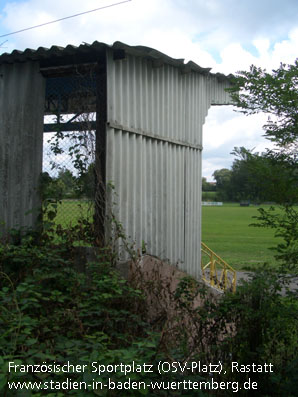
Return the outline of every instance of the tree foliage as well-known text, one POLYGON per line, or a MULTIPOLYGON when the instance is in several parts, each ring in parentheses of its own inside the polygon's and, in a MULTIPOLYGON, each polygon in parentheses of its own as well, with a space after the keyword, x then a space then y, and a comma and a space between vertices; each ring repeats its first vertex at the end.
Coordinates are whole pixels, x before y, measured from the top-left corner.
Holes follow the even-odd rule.
POLYGON ((243 113, 248 115, 263 112, 269 115, 267 123, 264 126, 265 136, 277 145, 280 151, 293 154, 297 160, 297 151, 295 154, 293 149, 297 148, 298 126, 298 116, 297 112, 298 104, 298 58, 293 65, 280 64, 279 68, 269 73, 264 69, 252 65, 249 72, 244 71, 239 72, 234 81, 234 86, 230 91, 233 99, 237 107, 241 108, 243 113))
POLYGON ((216 188, 219 193, 219 195, 220 199, 226 201, 231 200, 230 182, 231 180, 231 170, 224 168, 219 170, 214 171, 213 176, 216 182, 216 188))
POLYGON ((268 149, 259 158, 255 156, 251 157, 253 161, 253 171, 257 182, 262 181, 262 191, 266 194, 275 193, 274 199, 282 208, 282 214, 278 214, 274 209, 269 211, 261 210, 258 217, 261 226, 273 228, 279 237, 283 237, 284 241, 282 249, 278 246, 276 248, 282 255, 285 267, 293 269, 298 263, 298 245, 297 241, 298 227, 298 213, 294 206, 298 201, 298 169, 297 165, 298 151, 298 60, 292 65, 280 64, 279 68, 269 73, 264 69, 252 65, 248 72, 244 71, 238 73, 234 80, 234 86, 229 90, 236 105, 244 114, 249 115, 264 111, 269 117, 263 128, 265 137, 276 145, 272 149, 268 149))

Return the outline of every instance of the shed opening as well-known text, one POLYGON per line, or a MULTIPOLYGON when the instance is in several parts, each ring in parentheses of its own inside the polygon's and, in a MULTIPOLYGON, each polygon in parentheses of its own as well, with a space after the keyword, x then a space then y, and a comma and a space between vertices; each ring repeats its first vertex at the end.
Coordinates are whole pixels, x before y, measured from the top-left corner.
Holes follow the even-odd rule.
POLYGON ((101 123, 96 121, 102 119, 97 117, 98 112, 106 106, 100 103, 106 96, 98 91, 104 90, 100 76, 100 70, 96 64, 86 68, 73 70, 53 69, 42 71, 46 81, 44 119, 43 159, 43 180, 45 184, 43 191, 43 205, 53 205, 57 212, 56 219, 62 226, 75 226, 79 220, 84 218, 97 224, 101 241, 104 236, 104 227, 102 215, 104 211, 104 191, 99 186, 105 179, 103 164, 105 163, 105 147, 102 147, 103 140, 100 136, 101 123))

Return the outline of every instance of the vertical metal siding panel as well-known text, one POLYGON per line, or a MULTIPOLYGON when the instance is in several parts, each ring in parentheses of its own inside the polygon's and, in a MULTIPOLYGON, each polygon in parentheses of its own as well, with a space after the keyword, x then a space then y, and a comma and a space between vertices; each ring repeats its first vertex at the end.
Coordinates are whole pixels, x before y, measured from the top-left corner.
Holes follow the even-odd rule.
MULTIPOLYGON (((122 162, 122 141, 121 137, 122 131, 120 130, 114 130, 114 135, 116 154, 115 158, 111 159, 114 164, 114 171, 113 180, 115 184, 115 195, 116 199, 115 201, 116 205, 114 206, 112 210, 117 220, 119 220, 126 230, 126 225, 124 224, 121 216, 122 202, 122 181, 123 177, 122 170, 123 165, 122 162)), ((120 247, 121 242, 117 240, 116 245, 118 249, 120 254, 122 254, 120 247)))
POLYGON ((170 86, 170 75, 171 71, 169 65, 165 65, 165 136, 167 136, 171 138, 173 138, 172 132, 171 129, 171 121, 172 111, 171 107, 172 103, 172 98, 170 86))
POLYGON ((177 151, 178 149, 177 161, 178 165, 176 183, 176 197, 177 203, 176 226, 176 237, 175 241, 177 242, 177 250, 176 255, 179 262, 179 263, 183 260, 181 247, 182 245, 183 237, 182 239, 181 226, 181 215, 184 211, 184 207, 183 202, 181 199, 181 193, 183 190, 183 181, 184 179, 182 173, 183 166, 182 163, 182 158, 183 148, 178 146, 177 151))
POLYGON ((183 115, 183 118, 181 115, 179 118, 179 123, 178 121, 179 128, 178 135, 177 135, 179 140, 185 137, 185 92, 184 94, 185 88, 185 76, 181 75, 179 75, 180 79, 179 90, 178 104, 179 110, 179 114, 183 115))
POLYGON ((138 166, 137 161, 137 139, 135 135, 131 135, 130 138, 130 151, 129 155, 131 163, 131 169, 129 177, 129 182, 130 180, 129 186, 131 190, 131 200, 129 210, 129 236, 132 236, 134 240, 137 232, 136 225, 136 221, 134 211, 137 205, 137 194, 138 190, 137 175, 137 170, 138 166))
POLYGON ((186 77, 186 82, 185 101, 185 115, 186 119, 185 124, 185 131, 184 140, 187 142, 191 142, 190 131, 191 126, 191 122, 189 112, 191 101, 191 96, 192 90, 190 78, 190 74, 187 74, 186 77))
POLYGON ((202 196, 201 184, 202 172, 202 152, 198 150, 197 154, 198 158, 197 179, 198 182, 197 187, 197 203, 196 207, 197 211, 197 220, 198 218, 197 227, 197 238, 196 242, 197 252, 196 256, 197 264, 197 271, 198 276, 201 275, 201 227, 202 221, 201 212, 202 204, 201 206, 202 196))
POLYGON ((194 226, 197 220, 195 218, 195 213, 194 209, 195 205, 195 188, 196 190, 195 181, 196 183, 194 176, 194 157, 193 155, 194 151, 192 148, 190 151, 190 183, 189 187, 190 191, 190 201, 189 205, 190 209, 189 228, 190 231, 189 240, 190 260, 188 266, 189 270, 193 275, 195 264, 194 246, 195 232, 195 228, 194 226))
POLYGON ((197 248, 197 258, 198 272, 198 276, 201 275, 201 247, 202 235, 201 231, 202 221, 202 185, 201 181, 202 177, 202 153, 201 151, 197 153, 198 157, 198 165, 199 163, 197 179, 199 180, 198 186, 197 209, 198 216, 197 233, 198 233, 196 246, 197 248))
POLYGON ((153 71, 151 67, 149 67, 149 61, 146 66, 147 74, 146 78, 147 76, 146 82, 148 95, 147 104, 147 119, 148 131, 153 131, 153 120, 154 116, 153 111, 153 103, 154 105, 153 96, 153 71))
POLYGON ((144 59, 143 58, 142 67, 142 71, 143 87, 143 91, 142 95, 144 99, 143 106, 144 110, 144 114, 143 115, 144 119, 143 123, 145 131, 149 131, 149 124, 148 120, 150 116, 149 110, 150 104, 150 99, 148 87, 148 61, 144 59))
MULTIPOLYGON (((118 191, 119 197, 119 204, 117 210, 117 217, 121 222, 123 226, 126 233, 127 233, 127 225, 125 217, 125 191, 124 187, 126 174, 125 172, 127 163, 124 156, 125 150, 125 142, 124 137, 126 133, 121 130, 116 130, 116 135, 117 137, 116 144, 119 150, 119 156, 117 160, 117 185, 119 186, 118 191)), ((122 249, 121 254, 121 259, 125 259, 125 254, 122 249)), ((119 241, 119 244, 122 245, 122 241, 119 241)))
POLYGON ((189 160, 190 153, 190 149, 186 147, 185 154, 185 220, 184 218, 185 230, 184 242, 185 250, 185 263, 183 267, 184 270, 186 270, 190 261, 189 258, 190 255, 189 248, 190 231, 189 230, 189 200, 190 202, 189 193, 189 185, 190 181, 189 166, 190 158, 189 160))
POLYGON ((181 117, 179 117, 179 113, 182 109, 179 109, 179 89, 181 85, 179 81, 177 75, 178 71, 176 68, 173 72, 173 123, 173 136, 177 137, 178 140, 181 133, 180 128, 179 121, 181 117))
POLYGON ((137 135, 136 140, 136 176, 135 174, 136 180, 136 191, 135 198, 136 196, 135 204, 135 208, 133 208, 133 215, 135 218, 135 230, 134 239, 136 242, 137 246, 140 246, 140 242, 141 238, 140 237, 142 230, 142 214, 141 210, 142 196, 142 147, 141 145, 142 137, 137 135))
POLYGON ((169 115, 168 108, 169 110, 169 105, 168 80, 169 75, 168 72, 168 65, 164 65, 162 69, 163 73, 162 81, 163 89, 163 101, 162 105, 163 107, 163 111, 161 115, 163 123, 163 136, 168 136, 169 138, 169 133, 168 129, 169 125, 168 124, 169 115))
POLYGON ((151 62, 145 59, 135 57, 128 55, 126 60, 120 61, 113 61, 111 54, 108 56, 109 106, 109 121, 117 123, 121 125, 143 130, 163 136, 190 142, 193 143, 192 135, 194 130, 194 120, 189 118, 193 111, 194 79, 189 75, 184 75, 177 69, 169 65, 153 68, 151 62), (186 113, 190 123, 189 127, 185 132, 185 127, 184 122, 186 113))
POLYGON ((154 142, 149 138, 147 146, 149 146, 147 150, 148 161, 147 162, 147 171, 148 179, 146 183, 147 191, 146 198, 147 196, 147 240, 148 248, 149 252, 153 252, 154 236, 153 223, 154 201, 154 193, 153 170, 153 158, 152 147, 154 142))
POLYGON ((200 269, 199 251, 200 243, 199 227, 200 221, 199 212, 200 202, 200 198, 199 194, 200 190, 201 179, 199 175, 200 173, 200 163, 198 157, 200 154, 200 152, 195 150, 193 151, 194 171, 194 198, 193 209, 194 213, 193 220, 193 243, 192 241, 194 254, 193 261, 194 273, 196 277, 199 277, 200 269))
POLYGON ((163 250, 164 258, 168 258, 168 250, 167 237, 168 229, 167 218, 168 214, 167 209, 167 200, 168 174, 169 170, 167 168, 168 159, 169 153, 168 149, 169 145, 166 141, 162 147, 162 177, 160 180, 162 200, 162 213, 160 234, 161 238, 161 249, 163 250))
POLYGON ((199 144, 203 145, 202 128, 203 124, 205 123, 205 119, 207 115, 208 110, 210 106, 210 104, 206 86, 206 77, 202 76, 200 76, 200 114, 199 127, 200 129, 199 134, 200 132, 199 144))
POLYGON ((143 124, 143 102, 142 89, 141 68, 141 64, 140 66, 141 61, 140 58, 136 58, 135 62, 136 70, 135 68, 136 78, 136 95, 135 99, 136 109, 136 128, 142 128, 143 124))
POLYGON ((173 203, 174 203, 173 232, 174 254, 175 262, 179 262, 179 253, 180 249, 179 244, 180 237, 179 232, 179 218, 181 210, 180 205, 179 194, 179 190, 181 181, 179 181, 180 167, 180 146, 175 146, 174 162, 175 166, 175 172, 173 182, 174 180, 173 187, 173 203))
POLYGON ((181 102, 182 92, 182 84, 181 73, 179 70, 175 70, 175 83, 176 93, 174 98, 175 100, 174 124, 175 131, 175 135, 179 140, 181 135, 182 137, 182 118, 183 110, 181 102))
POLYGON ((195 141, 194 139, 195 144, 201 144, 200 140, 201 140, 200 134, 200 130, 199 125, 200 127, 201 113, 200 108, 202 104, 201 97, 201 87, 200 80, 198 75, 196 75, 196 88, 197 86, 196 93, 196 101, 195 110, 196 108, 195 115, 195 131, 196 129, 195 136, 195 141))
POLYGON ((31 62, 1 66, 1 89, 0 94, 1 98, 0 117, 0 148, 1 146, 0 168, 5 170, 1 173, 0 186, 0 220, 4 220, 6 229, 13 227, 34 227, 36 224, 38 211, 41 205, 37 187, 42 166, 43 119, 45 95, 45 87, 44 80, 39 71, 39 64, 31 62), (29 210, 33 212, 26 215, 29 210))
POLYGON ((176 193, 178 210, 176 215, 177 219, 176 229, 177 233, 176 237, 177 245, 177 259, 180 263, 184 260, 183 249, 183 237, 184 233, 182 220, 183 222, 184 205, 183 200, 184 180, 183 169, 184 171, 183 158, 184 147, 178 147, 178 164, 179 164, 177 172, 177 178, 176 193))
POLYGON ((121 99, 122 120, 123 120, 122 124, 128 126, 129 124, 129 116, 130 112, 129 109, 130 103, 128 94, 129 90, 129 82, 128 67, 127 62, 123 62, 125 63, 118 63, 121 65, 122 71, 121 69, 122 87, 122 94, 120 90, 119 95, 121 99))
POLYGON ((193 273, 195 277, 199 277, 201 272, 200 265, 200 242, 201 244, 200 235, 200 221, 201 223, 200 214, 201 199, 200 196, 201 174, 200 160, 201 156, 201 151, 193 150, 193 169, 194 181, 193 179, 194 187, 194 197, 193 210, 194 214, 193 221, 194 222, 193 229, 193 250, 194 254, 193 261, 193 273))
POLYGON ((123 70, 125 67, 123 63, 118 62, 120 63, 116 63, 116 70, 115 68, 116 75, 118 79, 116 89, 116 93, 117 113, 117 120, 121 125, 125 123, 125 118, 123 112, 123 105, 124 99, 123 95, 125 90, 123 78, 123 70))
POLYGON ((196 272, 196 240, 197 236, 196 229, 196 224, 199 220, 196 217, 196 192, 197 184, 199 181, 197 183, 195 176, 195 155, 194 150, 191 150, 191 174, 192 178, 191 187, 191 215, 192 213, 191 220, 191 242, 190 240, 191 248, 191 264, 190 262, 191 271, 194 275, 196 272))
POLYGON ((186 186, 185 197, 186 199, 185 206, 185 260, 186 258, 185 264, 183 267, 184 270, 189 272, 192 276, 193 273, 191 267, 192 269, 192 227, 191 229, 192 221, 192 195, 191 196, 192 188, 192 168, 191 149, 187 149, 186 160, 186 186))
POLYGON ((130 80, 131 80, 130 85, 130 91, 129 95, 130 97, 128 110, 130 114, 130 121, 131 127, 135 127, 137 124, 137 118, 136 120, 137 115, 136 106, 137 108, 136 97, 136 84, 137 86, 136 77, 136 61, 134 57, 129 56, 127 61, 128 65, 128 72, 130 80))
POLYGON ((157 142, 155 139, 152 143, 152 192, 151 190, 152 198, 152 237, 151 246, 152 252, 158 253, 157 230, 157 214, 159 202, 158 197, 159 197, 158 186, 158 175, 159 171, 158 166, 158 152, 157 154, 158 147, 157 142))
POLYGON ((179 210, 177 204, 177 180, 178 176, 179 158, 179 149, 176 145, 172 145, 172 165, 173 169, 172 174, 172 196, 171 194, 172 200, 172 205, 173 209, 172 218, 172 252, 173 262, 177 262, 178 259, 177 254, 177 248, 178 243, 177 234, 177 219, 179 212, 179 210))
POLYGON ((154 114, 153 127, 153 131, 160 131, 159 124, 160 105, 159 86, 159 69, 155 68, 154 70, 153 68, 153 84, 154 92, 153 90, 154 104, 154 114))
POLYGON ((119 63, 114 63, 113 68, 114 75, 113 82, 113 95, 114 105, 113 103, 114 117, 114 118, 117 124, 121 122, 121 112, 120 105, 121 97, 120 93, 122 88, 120 85, 121 85, 121 77, 119 71, 119 67, 120 67, 119 63))
POLYGON ((108 52, 107 55, 107 109, 108 121, 112 121, 111 120, 115 121, 116 119, 116 103, 115 99, 116 95, 115 91, 116 81, 116 74, 115 70, 116 64, 117 63, 113 62, 112 54, 108 52))
POLYGON ((170 68, 169 69, 169 131, 170 137, 174 138, 176 135, 174 129, 174 88, 176 85, 174 81, 174 71, 172 67, 170 68))
POLYGON ((218 81, 216 77, 212 75, 209 79, 209 89, 210 103, 215 105, 232 104, 232 101, 229 93, 225 91, 225 88, 227 88, 230 86, 229 82, 225 81, 218 81))
POLYGON ((168 143, 160 143, 160 153, 161 157, 160 161, 161 169, 159 178, 160 192, 161 199, 160 212, 159 237, 160 235, 160 251, 162 252, 162 256, 165 258, 167 254, 167 247, 164 233, 166 234, 167 232, 165 219, 167 214, 166 209, 167 209, 166 202, 167 199, 166 194, 166 186, 165 181, 167 176, 166 173, 166 163, 168 143))
POLYGON ((161 147, 163 143, 159 141, 158 143, 156 140, 156 171, 155 175, 156 181, 156 195, 157 193, 156 202, 156 238, 155 236, 156 244, 156 254, 157 256, 161 256, 161 241, 160 237, 161 223, 162 201, 161 188, 161 182, 160 184, 162 169, 162 160, 161 147))
POLYGON ((124 132, 122 134, 122 141, 123 143, 122 148, 122 152, 121 171, 123 176, 121 179, 121 196, 122 196, 120 208, 121 208, 121 218, 124 225, 128 228, 129 222, 129 204, 130 200, 129 181, 129 167, 130 163, 129 148, 130 144, 129 139, 129 134, 124 132))
POLYGON ((167 188, 167 221, 166 225, 167 231, 167 256, 172 263, 173 260, 173 240, 172 236, 173 230, 173 186, 172 188, 173 180, 173 163, 172 159, 173 153, 173 145, 168 144, 167 157, 167 161, 166 165, 167 169, 167 177, 165 181, 167 188))
POLYGON ((164 166, 165 150, 166 144, 162 142, 158 142, 158 158, 159 172, 157 176, 158 181, 159 203, 157 211, 158 218, 157 216, 158 225, 157 229, 158 243, 158 254, 162 257, 166 254, 164 253, 165 247, 163 239, 166 232, 163 228, 163 219, 165 211, 164 212, 165 200, 166 200, 164 192, 164 166))
POLYGON ((171 166, 170 159, 171 153, 170 149, 171 144, 167 143, 166 145, 165 162, 165 176, 164 180, 165 188, 165 201, 167 204, 165 208, 166 217, 165 218, 164 230, 166 230, 165 246, 166 248, 166 258, 170 260, 171 260, 171 235, 170 237, 171 231, 171 206, 170 195, 171 191, 170 190, 171 170, 171 166))
POLYGON ((162 67, 163 68, 158 68, 158 88, 157 86, 158 92, 159 103, 158 122, 158 130, 161 136, 164 136, 164 107, 163 109, 164 101, 164 68, 162 67))
POLYGON ((177 183, 178 184, 177 189, 177 193, 176 191, 177 196, 179 211, 177 215, 177 232, 178 250, 177 257, 180 262, 184 261, 184 151, 185 151, 184 147, 179 147, 179 165, 177 183))
MULTIPOLYGON (((149 252, 175 262, 179 260, 184 261, 183 268, 193 275, 198 275, 200 267, 199 259, 200 253, 200 191, 201 157, 200 151, 135 135, 134 133, 117 130, 111 135, 108 128, 107 151, 108 176, 114 179, 120 207, 119 214, 128 235, 137 242, 138 248, 145 240, 149 252)), ((110 55, 108 69, 108 121, 116 122, 124 127, 136 128, 165 137, 170 137, 191 143, 200 144, 202 127, 212 97, 220 98, 222 88, 216 86, 216 93, 213 79, 194 73, 182 74, 179 70, 167 65, 153 69, 151 61, 128 55, 125 61, 114 61, 110 55)))
MULTIPOLYGON (((106 179, 107 183, 106 196, 107 203, 106 208, 106 214, 109 220, 111 213, 113 209, 113 203, 115 200, 114 195, 114 191, 109 184, 115 182, 114 171, 114 160, 116 157, 115 148, 114 129, 107 127, 107 142, 106 159, 107 157, 106 166, 106 179)), ((106 238, 107 240, 111 238, 112 234, 111 225, 109 221, 105 224, 106 238)))
POLYGON ((193 73, 190 73, 189 78, 190 87, 189 100, 188 111, 189 125, 189 129, 188 142, 194 143, 193 142, 194 133, 193 128, 193 121, 194 115, 193 111, 194 101, 194 92, 195 90, 194 83, 193 79, 194 75, 193 73))
POLYGON ((185 210, 186 216, 185 223, 186 227, 185 242, 186 258, 186 262, 184 266, 184 270, 188 272, 192 275, 191 267, 192 263, 192 230, 191 228, 193 215, 191 206, 192 202, 191 192, 192 192, 191 186, 192 184, 192 167, 191 155, 192 149, 187 149, 186 172, 187 177, 186 184, 186 191, 185 193, 186 197, 185 210))
POLYGON ((147 144, 148 140, 147 139, 143 137, 141 141, 141 150, 142 156, 141 160, 142 164, 142 168, 140 188, 141 197, 140 204, 142 213, 141 234, 140 238, 139 247, 141 247, 143 242, 144 242, 148 241, 147 234, 147 214, 148 216, 147 207, 147 184, 148 180, 147 173, 147 163, 148 159, 147 152, 147 144))
POLYGON ((193 93, 191 107, 191 112, 190 116, 192 121, 192 125, 191 129, 192 133, 191 138, 193 143, 195 142, 197 133, 196 127, 197 111, 196 103, 197 95, 197 78, 196 80, 197 74, 192 73, 192 77, 193 93))

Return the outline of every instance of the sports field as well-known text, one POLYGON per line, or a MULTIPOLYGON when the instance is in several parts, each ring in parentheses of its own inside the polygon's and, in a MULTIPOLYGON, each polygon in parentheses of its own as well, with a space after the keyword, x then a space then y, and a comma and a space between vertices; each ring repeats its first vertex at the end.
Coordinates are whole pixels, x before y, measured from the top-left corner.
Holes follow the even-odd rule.
MULTIPOLYGON (((274 259, 274 252, 268 248, 275 246, 278 240, 274 236, 274 230, 248 226, 252 223, 257 221, 251 217, 258 215, 257 206, 242 207, 238 204, 225 204, 219 207, 202 206, 202 241, 206 244, 216 253, 237 270, 243 269, 247 266, 262 266, 265 261, 273 265, 277 262, 274 259)), ((270 206, 262 205, 265 208, 270 206)))
POLYGON ((93 202, 86 200, 79 200, 72 199, 68 200, 62 200, 62 202, 58 203, 57 208, 57 215, 55 219, 55 224, 60 224, 64 227, 70 226, 77 224, 78 219, 92 219, 93 209, 93 202))
MULTIPOLYGON (((275 265, 274 252, 268 249, 276 244, 277 240, 274 236, 274 231, 270 229, 251 227, 248 225, 255 221, 252 217, 258 214, 257 206, 242 207, 238 204, 225 204, 219 207, 202 206, 202 241, 206 244, 223 259, 237 270, 243 269, 247 266, 261 266, 266 262, 275 265)), ((80 217, 89 216, 92 220, 92 203, 87 201, 69 200, 63 200, 62 204, 58 206, 58 214, 55 222, 62 224, 65 227, 70 224, 74 225, 80 217)))

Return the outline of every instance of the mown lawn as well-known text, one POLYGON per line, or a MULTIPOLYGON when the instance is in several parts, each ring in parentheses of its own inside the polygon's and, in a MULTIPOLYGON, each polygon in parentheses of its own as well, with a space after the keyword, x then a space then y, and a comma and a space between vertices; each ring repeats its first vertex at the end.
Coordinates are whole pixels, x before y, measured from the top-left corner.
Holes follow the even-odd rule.
MULTIPOLYGON (((261 266, 266 262, 275 265, 274 252, 268 249, 276 244, 277 240, 274 236, 274 231, 269 229, 259 228, 248 226, 254 221, 253 216, 258 215, 257 206, 242 207, 238 204, 225 204, 220 207, 214 207, 202 206, 202 241, 207 245, 227 262, 237 270, 243 269, 247 266, 261 266)), ((92 220, 92 205, 89 201, 71 200, 64 200, 58 207, 58 212, 56 222, 65 227, 71 224, 74 225, 80 217, 88 216, 92 220)))
MULTIPOLYGON (((276 245, 277 240, 274 236, 274 231, 270 229, 260 228, 249 226, 252 223, 257 221, 252 217, 258 215, 257 206, 242 207, 238 204, 225 204, 220 207, 212 207, 202 206, 202 241, 207 245, 227 262, 237 270, 241 270, 247 266, 262 266, 265 261, 271 264, 276 264, 273 251, 268 249, 276 245)), ((263 205, 264 208, 268 206, 263 205)))
POLYGON ((62 202, 58 204, 57 209, 57 215, 55 219, 55 224, 60 224, 64 227, 73 226, 78 223, 78 219, 82 218, 86 219, 86 217, 91 220, 93 212, 93 202, 86 200, 78 200, 72 199, 74 200, 68 199, 70 200, 62 200, 62 202))

